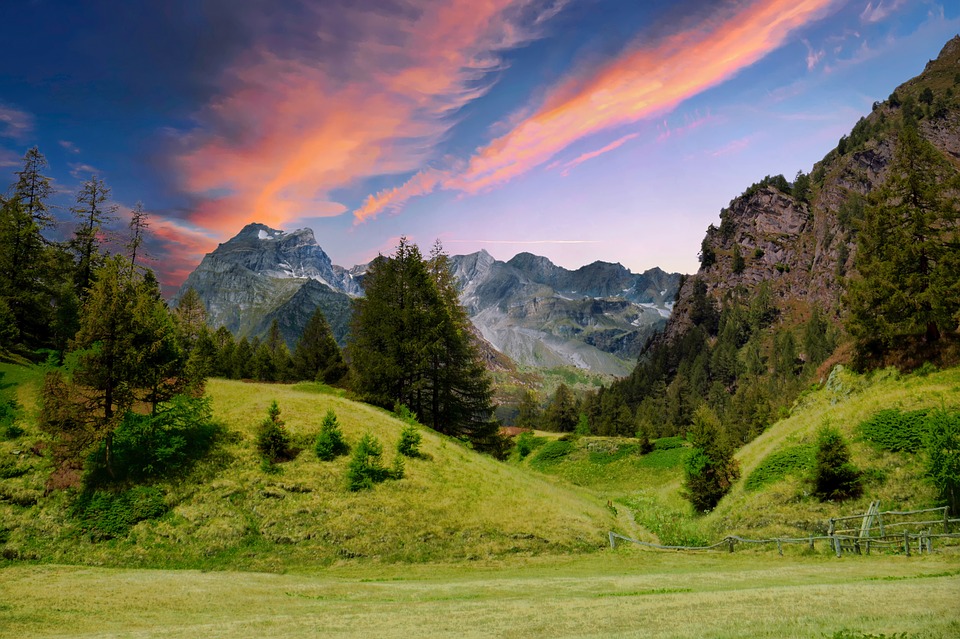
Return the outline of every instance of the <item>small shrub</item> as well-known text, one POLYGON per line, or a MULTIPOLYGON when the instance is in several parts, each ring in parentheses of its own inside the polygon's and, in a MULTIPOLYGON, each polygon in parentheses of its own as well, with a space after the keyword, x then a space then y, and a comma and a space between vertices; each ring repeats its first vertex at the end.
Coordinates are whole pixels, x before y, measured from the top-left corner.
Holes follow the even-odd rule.
POLYGON ((316 440, 315 447, 316 456, 323 461, 331 461, 339 456, 345 455, 349 453, 349 446, 345 441, 334 411, 328 410, 321 425, 321 428, 316 440))
POLYGON ((923 444, 924 435, 928 428, 927 422, 928 410, 918 410, 905 412, 895 409, 887 409, 879 412, 869 419, 858 425, 857 429, 863 440, 870 442, 878 449, 893 452, 916 452, 920 450, 923 444))
POLYGON ((818 432, 815 455, 815 463, 813 475, 813 494, 822 501, 847 499, 859 497, 863 491, 861 472, 851 463, 849 449, 841 434, 835 428, 823 425, 818 432))
POLYGON ((744 484, 745 490, 754 491, 766 485, 783 479, 790 474, 806 474, 814 467, 815 450, 813 445, 798 445, 779 451, 767 457, 750 473, 744 484))
POLYGON ((536 464, 544 464, 555 463, 572 452, 575 446, 573 441, 568 440, 558 439, 543 446, 534 457, 532 461, 536 464))
POLYGON ((397 450, 400 455, 412 458, 418 458, 422 456, 419 450, 422 438, 420 433, 413 424, 408 424, 401 432, 401 436, 397 446, 397 450))
POLYGON ((95 542, 125 536, 135 523, 162 516, 167 510, 162 494, 157 488, 145 486, 136 486, 128 490, 117 493, 97 490, 81 493, 71 508, 70 514, 77 521, 82 532, 89 534, 95 542))
POLYGON ((353 455, 348 467, 347 476, 347 486, 349 490, 354 491, 372 489, 374 484, 382 482, 387 479, 390 473, 382 464, 382 444, 370 433, 364 435, 355 448, 353 455))
POLYGON ((285 428, 285 424, 279 416, 281 412, 275 399, 268 410, 268 417, 260 424, 257 435, 256 442, 257 449, 261 456, 271 462, 275 463, 292 458, 292 454, 289 436, 285 428))
POLYGON ((953 517, 960 511, 960 413, 946 411, 941 409, 932 413, 929 418, 929 427, 924 440, 927 456, 927 474, 937 490, 940 501, 949 507, 953 517))
POLYGON ((396 418, 410 425, 419 424, 417 415, 411 411, 407 406, 401 403, 397 402, 394 406, 393 412, 396 418))
POLYGON ((534 436, 532 432, 524 431, 517 438, 515 447, 517 451, 518 456, 521 460, 525 458, 539 446, 543 445, 547 439, 534 436))
POLYGON ((676 436, 672 437, 663 437, 654 441, 653 446, 654 450, 667 450, 684 447, 686 445, 686 441, 683 437, 676 436))

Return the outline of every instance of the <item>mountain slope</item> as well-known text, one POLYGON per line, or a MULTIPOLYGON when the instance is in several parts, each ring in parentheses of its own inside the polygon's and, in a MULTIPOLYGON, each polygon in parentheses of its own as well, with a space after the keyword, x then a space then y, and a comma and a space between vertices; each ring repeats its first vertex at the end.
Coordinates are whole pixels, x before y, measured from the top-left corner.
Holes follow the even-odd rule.
POLYGON ((507 262, 498 261, 483 250, 477 253, 451 258, 454 275, 461 289, 461 301, 472 321, 487 341, 519 363, 539 367, 573 366, 616 375, 625 374, 647 340, 664 325, 680 278, 679 274, 668 274, 656 268, 641 274, 634 274, 618 264, 596 262, 572 271, 557 266, 544 257, 522 252, 507 262))

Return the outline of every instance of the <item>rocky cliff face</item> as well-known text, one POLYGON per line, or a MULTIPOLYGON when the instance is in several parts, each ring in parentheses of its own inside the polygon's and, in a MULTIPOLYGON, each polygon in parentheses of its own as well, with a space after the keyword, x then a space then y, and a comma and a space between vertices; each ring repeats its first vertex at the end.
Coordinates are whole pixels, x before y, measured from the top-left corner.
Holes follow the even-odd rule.
POLYGON ((945 45, 939 57, 928 64, 922 74, 898 87, 887 101, 875 103, 872 111, 810 172, 811 189, 805 194, 794 183, 783 189, 774 184, 755 185, 721 211, 721 225, 709 227, 702 247, 716 259, 706 261, 695 276, 686 279, 664 337, 672 340, 690 328, 695 281, 705 283, 707 292, 719 305, 730 291, 738 288, 749 293, 765 281, 786 321, 799 321, 814 305, 838 322, 842 311, 845 278, 853 273, 856 246, 856 225, 867 195, 885 183, 896 149, 899 126, 905 104, 913 104, 922 136, 960 168, 960 36, 945 45))
POLYGON ((322 308, 337 340, 343 344, 349 326, 350 298, 362 294, 362 289, 349 271, 334 265, 317 243, 310 228, 287 233, 259 224, 249 224, 234 237, 204 257, 200 265, 187 278, 174 300, 190 287, 195 289, 206 307, 210 326, 225 326, 236 335, 250 337, 264 335, 275 318, 278 322, 282 333, 289 346, 294 346, 309 318, 318 307, 322 308))
POLYGON ((461 289, 461 301, 478 330, 496 349, 522 364, 541 367, 573 366, 616 375, 628 373, 646 340, 663 327, 670 312, 680 276, 655 269, 635 275, 619 264, 599 262, 571 271, 555 265, 544 257, 522 253, 507 262, 498 261, 484 251, 451 259, 455 277, 461 289))

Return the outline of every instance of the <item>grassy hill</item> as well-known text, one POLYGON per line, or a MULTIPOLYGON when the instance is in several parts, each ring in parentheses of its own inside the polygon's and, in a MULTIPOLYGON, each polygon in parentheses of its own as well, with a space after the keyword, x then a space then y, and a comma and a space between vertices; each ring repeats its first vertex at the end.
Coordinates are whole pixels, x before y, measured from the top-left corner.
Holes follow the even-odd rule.
POLYGON ((22 437, 0 443, 0 454, 11 471, 0 483, 0 516, 4 556, 11 558, 33 558, 54 562, 181 567, 236 567, 275 570, 295 565, 322 565, 346 558, 361 557, 385 561, 448 561, 510 555, 590 551, 604 547, 606 531, 617 524, 610 510, 588 491, 562 484, 470 451, 456 441, 423 429, 422 459, 406 459, 405 478, 377 485, 372 491, 350 492, 346 487, 347 457, 321 463, 313 452, 313 443, 327 409, 334 409, 348 442, 354 444, 367 432, 383 442, 386 465, 392 460, 403 424, 385 411, 345 399, 317 384, 276 385, 210 380, 208 390, 216 417, 226 428, 215 453, 182 479, 158 482, 155 487, 162 495, 165 515, 136 523, 127 536, 93 543, 69 514, 75 494, 65 490, 43 494, 52 464, 47 450, 40 457, 29 451, 45 439, 34 425, 37 371, 15 370, 22 383, 18 390, 27 414, 22 437), (254 447, 255 430, 273 399, 278 402, 288 430, 301 453, 274 474, 263 471, 254 447))
POLYGON ((838 367, 820 389, 811 389, 799 397, 788 418, 781 420, 737 452, 742 476, 713 512, 697 518, 682 495, 683 459, 690 449, 679 445, 678 437, 659 440, 654 451, 643 456, 635 439, 586 437, 562 443, 548 436, 541 437, 537 448, 522 460, 514 456, 513 464, 546 473, 594 491, 645 528, 640 538, 671 544, 711 543, 731 533, 753 538, 825 534, 829 517, 865 512, 872 500, 881 500, 881 510, 896 510, 931 506, 935 499, 933 488, 924 478, 923 458, 920 454, 883 452, 863 440, 858 426, 884 409, 909 411, 926 408, 960 409, 960 368, 903 376, 891 369, 862 376, 838 367), (853 463, 863 471, 867 483, 862 497, 842 503, 821 503, 810 495, 806 479, 810 472, 817 429, 825 423, 838 428, 850 445, 853 463))
POLYGON ((658 439, 655 451, 642 455, 636 440, 593 437, 562 439, 556 434, 538 434, 528 455, 503 463, 472 452, 457 442, 422 428, 424 458, 406 460, 405 478, 356 493, 346 490, 347 457, 321 463, 311 449, 326 410, 334 410, 350 444, 370 432, 382 442, 389 465, 403 424, 387 412, 349 400, 318 384, 277 385, 211 380, 208 387, 216 417, 225 427, 218 448, 186 477, 153 485, 163 502, 160 512, 113 539, 94 541, 70 511, 76 492, 44 490, 53 464, 34 419, 40 370, 7 365, 7 381, 19 381, 19 399, 25 407, 22 436, 0 442, 0 550, 5 558, 120 566, 237 568, 267 570, 326 565, 352 557, 384 562, 438 562, 590 552, 603 548, 608 529, 670 544, 706 544, 733 533, 747 537, 792 536, 823 532, 830 517, 864 511, 871 500, 880 499, 884 510, 931 506, 935 494, 923 477, 922 458, 915 454, 882 452, 860 439, 858 425, 883 409, 960 408, 960 369, 905 376, 886 370, 865 377, 838 368, 821 388, 802 394, 791 413, 737 453, 743 476, 713 512, 696 518, 682 495, 683 459, 690 449, 680 438, 658 439), (851 444, 854 462, 868 478, 863 498, 843 503, 822 503, 807 494, 806 478, 816 431, 825 421, 838 428, 851 444), (262 469, 254 446, 255 430, 274 399, 300 454, 274 474, 262 469))

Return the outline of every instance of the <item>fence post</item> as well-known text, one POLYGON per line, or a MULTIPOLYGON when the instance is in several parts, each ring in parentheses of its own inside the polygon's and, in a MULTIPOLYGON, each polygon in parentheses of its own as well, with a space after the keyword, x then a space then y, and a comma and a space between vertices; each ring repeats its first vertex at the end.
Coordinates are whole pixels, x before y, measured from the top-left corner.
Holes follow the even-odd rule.
POLYGON ((932 537, 928 534, 926 538, 926 551, 929 555, 932 551, 932 537))
POLYGON ((841 557, 842 553, 841 543, 838 537, 834 536, 833 539, 836 555, 839 559, 841 557))
POLYGON ((814 539, 813 535, 810 535, 809 542, 809 549, 814 552, 815 548, 814 543, 814 539))
POLYGON ((829 523, 828 536, 832 537, 834 534, 835 527, 835 523, 833 518, 829 518, 829 523))
POLYGON ((904 533, 904 543, 905 555, 910 558, 911 552, 910 554, 909 539, 909 534, 906 530, 904 533))
POLYGON ((950 534, 949 526, 948 507, 944 507, 943 522, 944 534, 950 534))
POLYGON ((777 543, 778 553, 781 556, 783 556, 783 551, 782 544, 780 539, 777 539, 777 543))
POLYGON ((870 556, 871 545, 871 541, 868 537, 865 541, 866 550, 866 554, 870 556))
POLYGON ((610 531, 609 534, 609 541, 611 549, 615 549, 616 544, 615 543, 615 536, 614 532, 610 531))
POLYGON ((728 543, 729 553, 733 553, 734 551, 734 540, 731 536, 727 538, 728 543))

